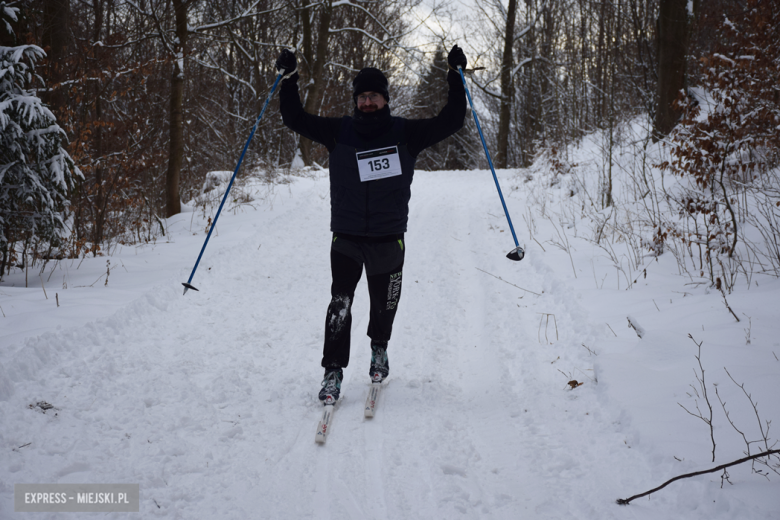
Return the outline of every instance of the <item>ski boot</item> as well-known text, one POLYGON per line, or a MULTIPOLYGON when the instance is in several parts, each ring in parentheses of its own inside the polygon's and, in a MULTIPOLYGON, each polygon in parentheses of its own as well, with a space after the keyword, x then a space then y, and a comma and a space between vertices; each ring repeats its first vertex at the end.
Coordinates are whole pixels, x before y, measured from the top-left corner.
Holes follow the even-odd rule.
POLYGON ((322 382, 322 388, 319 393, 319 400, 323 401, 323 405, 334 405, 340 396, 340 390, 343 377, 343 372, 341 368, 335 367, 330 367, 325 370, 324 378, 322 382))
POLYGON ((380 383, 386 379, 389 373, 389 363, 387 353, 387 342, 372 342, 371 347, 372 352, 370 369, 369 374, 373 383, 380 383))

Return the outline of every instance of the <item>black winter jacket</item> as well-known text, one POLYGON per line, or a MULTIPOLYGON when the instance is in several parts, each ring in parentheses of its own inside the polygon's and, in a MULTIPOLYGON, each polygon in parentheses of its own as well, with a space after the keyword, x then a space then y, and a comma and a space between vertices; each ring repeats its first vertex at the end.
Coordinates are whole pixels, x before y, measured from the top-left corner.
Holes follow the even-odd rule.
POLYGON ((439 142, 462 128, 466 112, 465 91, 459 74, 451 71, 448 75, 449 90, 447 103, 436 117, 416 120, 390 116, 389 105, 375 113, 366 114, 355 109, 353 117, 332 118, 313 115, 304 111, 298 93, 297 74, 283 82, 280 92, 280 107, 284 125, 303 136, 324 145, 330 153, 329 164, 331 187, 331 231, 358 236, 384 236, 402 233, 406 231, 415 159, 422 150, 439 142), (360 183, 356 152, 397 146, 403 175, 360 183))

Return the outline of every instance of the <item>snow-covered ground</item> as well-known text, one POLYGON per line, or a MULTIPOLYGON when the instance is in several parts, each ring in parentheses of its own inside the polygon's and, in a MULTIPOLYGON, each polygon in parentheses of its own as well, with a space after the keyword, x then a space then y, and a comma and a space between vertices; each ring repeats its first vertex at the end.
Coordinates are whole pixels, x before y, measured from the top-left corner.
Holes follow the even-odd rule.
POLYGON ((528 201, 529 186, 515 170, 498 172, 526 259, 516 264, 504 256, 514 245, 489 171, 417 172, 414 182, 402 299, 389 352, 391 375, 374 419, 363 419, 363 401, 368 388, 367 291, 362 280, 353 309, 353 354, 327 444, 315 445, 322 336, 330 285, 328 180, 322 172, 271 187, 258 186, 254 203, 224 213, 192 283, 201 291, 181 293, 205 237, 203 212, 184 213, 168 220, 168 235, 153 245, 121 248, 114 256, 50 263, 43 272, 13 273, 0 286, 0 518, 74 518, 73 514, 14 513, 13 490, 17 483, 139 483, 141 496, 140 514, 102 514, 104 518, 347 519, 759 519, 780 518, 780 475, 759 476, 748 463, 728 469, 730 483, 722 483, 721 472, 682 480, 624 507, 614 501, 644 492, 679 474, 710 468, 743 457, 746 442, 728 422, 714 389, 748 441, 759 440, 768 420, 780 420, 780 328, 777 280, 760 276, 727 296, 739 322, 728 310, 720 293, 681 277, 670 254, 647 260, 640 270, 623 275, 594 243, 575 237, 577 221, 563 227, 544 217, 552 211, 528 201), (683 410, 708 412, 698 381, 697 342, 714 419, 715 463, 708 425, 683 410), (725 370, 753 397, 762 423, 742 390, 731 380, 725 370), (629 315, 644 337, 628 327, 629 315), (45 414, 36 402, 54 405, 45 414))

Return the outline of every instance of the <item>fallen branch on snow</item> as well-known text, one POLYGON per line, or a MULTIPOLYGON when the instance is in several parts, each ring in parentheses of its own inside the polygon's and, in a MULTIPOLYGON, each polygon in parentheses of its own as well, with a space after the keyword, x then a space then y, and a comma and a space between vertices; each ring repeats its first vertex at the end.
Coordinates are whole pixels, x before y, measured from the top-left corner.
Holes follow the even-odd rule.
POLYGON ((713 473, 748 461, 774 454, 780 454, 780 450, 776 449, 750 456, 710 469, 687 474, 680 475, 671 479, 659 486, 646 492, 636 495, 626 499, 617 499, 616 503, 620 505, 627 505, 635 499, 646 496, 662 489, 672 482, 682 479, 709 473, 713 473))
POLYGON ((642 339, 645 334, 645 330, 636 320, 636 319, 631 316, 627 316, 628 324, 629 327, 634 329, 638 337, 642 339))

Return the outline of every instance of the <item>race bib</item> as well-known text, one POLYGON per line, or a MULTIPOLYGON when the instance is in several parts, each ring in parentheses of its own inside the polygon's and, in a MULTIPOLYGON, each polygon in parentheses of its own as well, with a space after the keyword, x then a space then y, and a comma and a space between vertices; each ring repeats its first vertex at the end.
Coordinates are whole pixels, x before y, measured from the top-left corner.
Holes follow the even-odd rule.
POLYGON ((385 178, 402 175, 402 172, 398 149, 396 146, 356 153, 359 172, 361 182, 365 182, 385 178))

